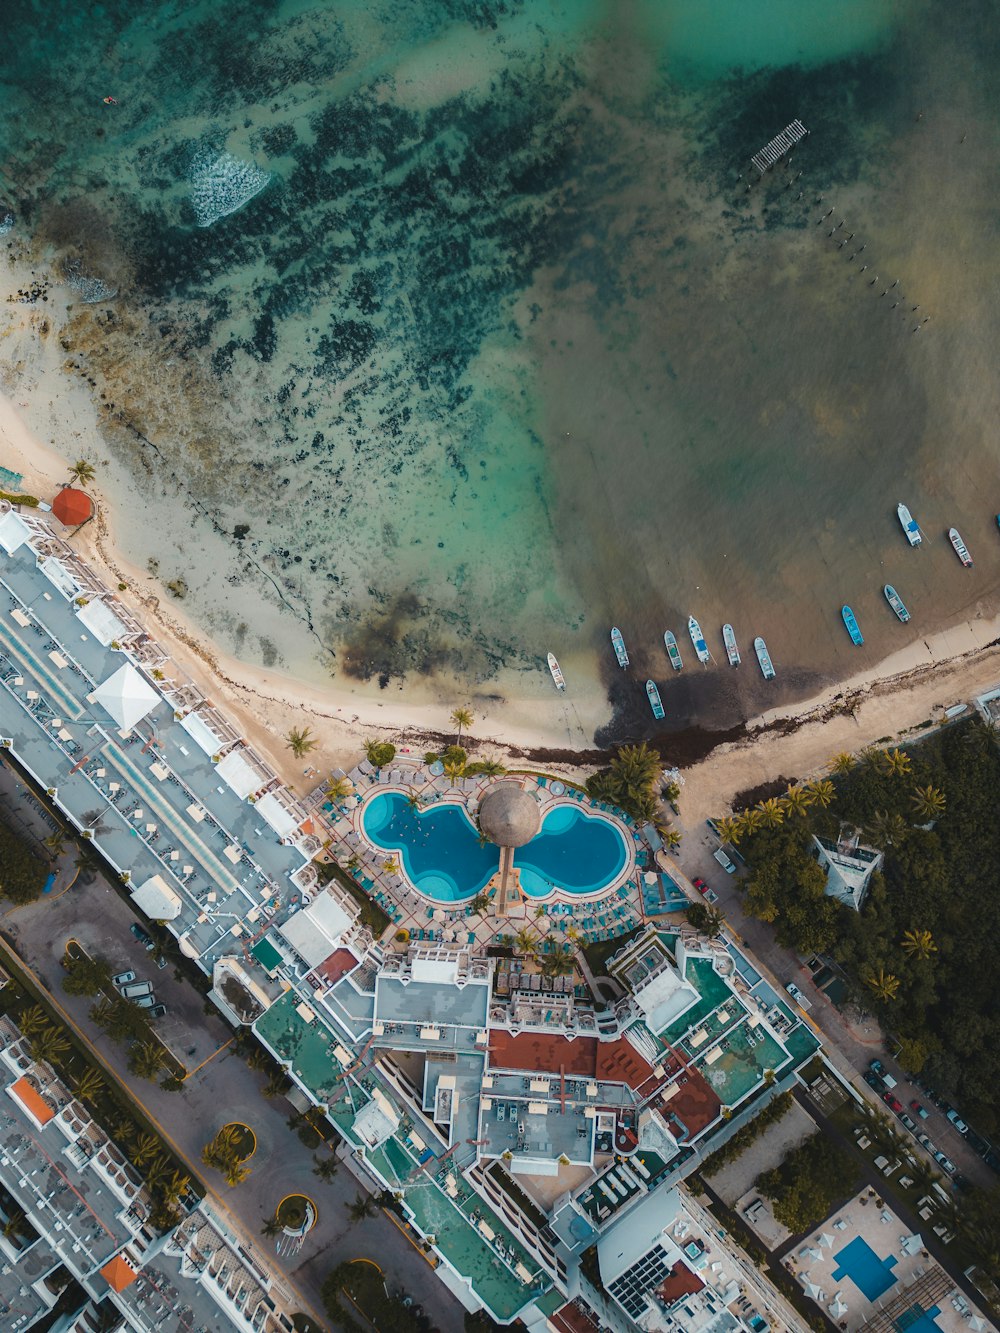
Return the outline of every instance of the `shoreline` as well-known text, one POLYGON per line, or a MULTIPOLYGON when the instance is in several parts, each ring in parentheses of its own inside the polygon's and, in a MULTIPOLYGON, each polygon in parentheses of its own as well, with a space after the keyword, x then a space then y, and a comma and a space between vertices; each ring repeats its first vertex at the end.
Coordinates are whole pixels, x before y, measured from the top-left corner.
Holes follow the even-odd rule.
MULTIPOLYGON (((973 620, 912 643, 875 665, 800 702, 778 705, 736 727, 716 732, 695 727, 652 741, 668 761, 685 767, 684 821, 721 813, 739 792, 784 775, 801 779, 817 772, 839 748, 855 751, 883 736, 899 736, 1000 679, 1000 618, 973 620)), ((113 586, 128 584, 118 594, 143 620, 172 657, 217 704, 232 712, 250 742, 262 750, 291 788, 301 794, 314 786, 318 771, 352 767, 367 738, 390 738, 413 751, 453 739, 449 705, 373 700, 331 685, 325 689, 283 673, 243 662, 223 652, 178 609, 141 585, 157 586, 154 578, 131 565, 116 548, 108 504, 98 496, 98 515, 73 536, 73 543, 113 586), (282 741, 288 729, 310 726, 320 744, 303 761, 294 760, 282 741)), ((532 716, 565 699, 498 706, 509 714, 498 718, 495 695, 469 732, 469 741, 481 756, 544 762, 566 776, 580 777, 607 753, 595 745, 573 746, 557 721, 532 716)), ((27 490, 52 495, 67 481, 68 461, 33 432, 10 399, 0 393, 0 443, 5 461, 24 474, 27 490)))

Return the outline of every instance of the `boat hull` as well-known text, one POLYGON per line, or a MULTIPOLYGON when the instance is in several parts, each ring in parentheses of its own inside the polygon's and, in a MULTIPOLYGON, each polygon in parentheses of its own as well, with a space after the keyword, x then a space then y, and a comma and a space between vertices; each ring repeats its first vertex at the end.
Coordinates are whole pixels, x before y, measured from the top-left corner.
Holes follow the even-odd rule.
POLYGON ((564 677, 558 662, 553 653, 547 654, 547 662, 555 687, 560 691, 564 691, 566 686, 564 677))
POLYGON ((646 683, 646 690, 650 705, 655 719, 660 720, 665 717, 665 712, 663 707, 658 689, 654 681, 648 680, 646 683))
POLYGON ((754 641, 754 647, 760 668, 766 681, 774 679, 776 672, 765 642, 762 637, 757 637, 754 641))
POLYGON ((970 553, 957 529, 951 528, 948 534, 951 544, 955 552, 963 566, 969 568, 973 566, 973 561, 970 553))
POLYGON ((690 617, 688 624, 689 633, 699 662, 706 665, 711 662, 711 655, 699 623, 694 617, 690 617))
POLYGON ((853 643, 857 646, 862 646, 864 642, 863 636, 857 623, 856 619, 852 610, 848 605, 842 606, 842 616, 844 623, 853 643))
POLYGON ((741 658, 734 630, 730 623, 723 626, 722 633, 729 663, 732 667, 737 667, 741 665, 741 658))
POLYGON ((909 543, 912 548, 922 543, 922 535, 917 524, 906 505, 899 503, 897 507, 897 516, 909 543))
POLYGON ((899 620, 903 623, 907 623, 910 619, 910 613, 894 588, 890 585, 884 585, 884 594, 889 605, 899 620))
POLYGON ((664 632, 664 643, 666 651, 671 667, 676 671, 681 671, 683 664, 676 638, 671 631, 664 632))
POLYGON ((619 629, 616 627, 611 630, 611 640, 618 664, 623 669, 629 667, 629 659, 622 635, 619 629))

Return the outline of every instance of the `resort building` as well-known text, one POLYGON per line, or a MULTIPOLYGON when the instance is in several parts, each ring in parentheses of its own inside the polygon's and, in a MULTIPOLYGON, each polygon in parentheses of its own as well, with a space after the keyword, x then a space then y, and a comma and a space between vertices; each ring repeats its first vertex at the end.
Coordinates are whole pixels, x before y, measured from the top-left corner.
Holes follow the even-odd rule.
POLYGON ((268 1273, 259 1259, 239 1242, 207 1202, 188 1196, 186 1219, 172 1231, 159 1232, 151 1222, 152 1201, 147 1188, 107 1133, 45 1063, 33 1060, 26 1041, 10 1018, 0 1016, 0 1208, 4 1224, 0 1237, 0 1327, 24 1333, 49 1318, 66 1288, 80 1292, 52 1327, 62 1332, 121 1326, 138 1333, 153 1333, 168 1326, 214 1333, 289 1333, 296 1307, 291 1294, 268 1273))
MULTIPOLYGON (((436 1256, 439 1276, 469 1309, 535 1326, 579 1298, 584 1255, 647 1200, 667 1197, 705 1154, 752 1116, 818 1049, 816 1036, 734 945, 645 921, 645 912, 683 909, 684 892, 657 873, 655 833, 562 782, 538 776, 446 778, 441 765, 397 758, 387 772, 364 762, 346 778, 347 798, 299 801, 42 518, 0 505, 0 743, 122 878, 138 910, 167 925, 184 952, 212 979, 210 998, 233 1026, 247 1025, 288 1072, 304 1102, 322 1108, 343 1139, 342 1153, 364 1180, 393 1194, 411 1232, 436 1256), (583 942, 601 949, 602 986, 574 958, 583 942), (510 947, 515 927, 537 941, 537 952, 510 947)), ((169 1285, 200 1281, 219 1304, 231 1296, 237 1309, 269 1280, 250 1255, 223 1260, 203 1210, 168 1238, 121 1240, 140 1275, 122 1291, 137 1292, 151 1252, 169 1285)))
POLYGON ((868 891, 872 875, 881 868, 884 858, 882 852, 860 845, 860 833, 844 834, 835 842, 812 835, 812 854, 826 873, 825 894, 855 910, 860 910, 868 891))

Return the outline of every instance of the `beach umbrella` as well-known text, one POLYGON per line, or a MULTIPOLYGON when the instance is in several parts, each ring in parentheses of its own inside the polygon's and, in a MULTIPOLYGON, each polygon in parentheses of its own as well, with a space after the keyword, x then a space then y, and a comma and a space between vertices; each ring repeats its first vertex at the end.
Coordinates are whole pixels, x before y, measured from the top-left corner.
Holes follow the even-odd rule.
POLYGON ((64 487, 53 500, 52 512, 57 519, 66 526, 78 526, 93 516, 93 503, 89 496, 81 490, 71 487, 64 487))
POLYGON ((804 1275, 805 1277, 804 1285, 807 1296, 815 1301, 821 1300, 823 1296, 822 1290, 810 1279, 808 1275, 804 1275))
POLYGON ((986 1328, 986 1324, 984 1320, 978 1316, 972 1315, 969 1320, 970 1327, 978 1332, 986 1328))
POLYGON ((820 1247, 832 1249, 835 1243, 834 1237, 828 1232, 824 1232, 819 1236, 817 1243, 820 1247))
POLYGON ((835 1318, 840 1318, 844 1316, 848 1313, 848 1305, 842 1301, 838 1293, 828 1308, 831 1315, 835 1318))

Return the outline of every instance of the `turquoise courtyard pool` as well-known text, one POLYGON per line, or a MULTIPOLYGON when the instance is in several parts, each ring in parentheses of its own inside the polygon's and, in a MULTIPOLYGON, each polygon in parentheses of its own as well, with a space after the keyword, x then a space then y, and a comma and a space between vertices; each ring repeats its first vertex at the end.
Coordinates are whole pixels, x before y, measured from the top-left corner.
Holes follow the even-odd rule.
MULTIPOLYGON (((361 816, 366 837, 376 846, 400 857, 405 875, 421 893, 442 903, 467 900, 483 889, 499 868, 499 848, 481 843, 478 831, 461 804, 450 802, 416 810, 401 791, 377 793, 366 805, 361 816)), ((571 894, 595 894, 616 880, 628 862, 629 850, 624 836, 615 824, 566 801, 546 812, 537 836, 515 853, 514 861, 521 874, 521 886, 530 897, 544 897, 558 889, 571 894)))

